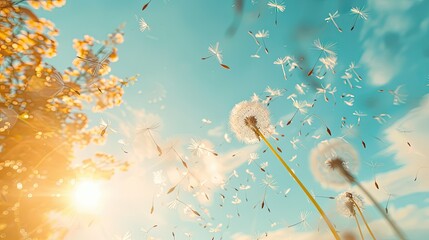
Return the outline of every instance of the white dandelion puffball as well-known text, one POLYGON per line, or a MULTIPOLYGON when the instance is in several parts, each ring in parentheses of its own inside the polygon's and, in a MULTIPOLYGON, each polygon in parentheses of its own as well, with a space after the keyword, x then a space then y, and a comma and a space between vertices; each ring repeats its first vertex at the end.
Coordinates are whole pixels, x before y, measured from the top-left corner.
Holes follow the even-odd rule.
POLYGON ((310 168, 316 180, 325 188, 332 188, 338 190, 343 189, 349 185, 347 180, 340 170, 332 166, 339 163, 333 163, 333 161, 341 161, 340 163, 347 172, 353 175, 359 170, 359 162, 358 153, 352 145, 339 138, 334 138, 320 143, 311 151, 310 158, 310 168))
POLYGON ((356 216, 357 206, 362 212, 364 204, 361 196, 352 192, 344 192, 339 194, 336 198, 336 203, 338 212, 342 215, 348 217, 356 216))
POLYGON ((253 144, 259 142, 259 137, 252 128, 255 127, 265 136, 271 136, 269 129, 270 125, 270 116, 268 108, 263 104, 257 101, 242 101, 234 106, 231 112, 230 119, 230 125, 232 130, 235 134, 238 140, 242 141, 249 144, 253 144))

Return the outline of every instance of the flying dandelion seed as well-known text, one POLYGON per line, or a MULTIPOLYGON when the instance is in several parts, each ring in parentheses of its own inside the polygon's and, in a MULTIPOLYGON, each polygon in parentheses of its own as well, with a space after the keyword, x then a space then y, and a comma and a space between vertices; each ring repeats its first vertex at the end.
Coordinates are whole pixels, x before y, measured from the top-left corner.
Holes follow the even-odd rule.
POLYGON ((298 112, 302 114, 306 114, 308 110, 306 109, 312 106, 313 105, 306 102, 308 101, 300 101, 292 99, 293 103, 293 107, 297 109, 296 110, 291 118, 286 124, 287 126, 290 125, 298 112))
POLYGON ((230 138, 229 134, 225 133, 224 135, 224 139, 227 143, 231 143, 232 141, 231 136, 230 138))
POLYGON ((333 96, 336 91, 336 87, 332 88, 331 89, 331 85, 330 83, 328 84, 324 87, 322 83, 321 88, 317 88, 316 91, 317 89, 316 95, 321 94, 323 94, 325 102, 329 102, 329 98, 327 97, 327 93, 332 95, 333 96))
POLYGON ((300 212, 300 221, 294 224, 288 226, 288 228, 289 228, 299 225, 304 229, 307 229, 311 227, 308 222, 307 219, 310 214, 310 212, 306 211, 304 212, 300 212))
POLYGON ((415 176, 414 181, 417 181, 418 177, 419 174, 421 169, 429 169, 429 167, 419 167, 416 172, 415 176))
POLYGON ((142 11, 143 11, 148 7, 151 2, 151 0, 149 0, 147 3, 142 6, 142 11))
POLYGON ((340 77, 343 79, 344 79, 344 84, 349 85, 350 88, 353 89, 353 85, 350 80, 351 79, 353 78, 352 74, 350 74, 350 73, 346 71, 344 75, 340 77))
POLYGON ((299 83, 301 84, 297 84, 296 83, 295 88, 299 94, 304 95, 305 95, 308 87, 305 83, 299 83))
POLYGON ((224 64, 223 63, 223 57, 222 53, 219 48, 219 42, 215 42, 217 43, 213 46, 211 44, 208 49, 210 54, 210 55, 206 57, 203 57, 200 59, 205 60, 214 56, 215 56, 219 63, 221 67, 225 68, 226 69, 230 69, 230 67, 224 64))
POLYGON ((248 33, 259 47, 260 43, 256 37, 253 33, 252 31, 248 31, 248 33))
POLYGON ((337 57, 333 55, 331 55, 324 58, 319 58, 319 61, 324 65, 322 65, 327 71, 330 70, 334 75, 335 73, 334 67, 337 65, 337 57))
POLYGON ((274 64, 279 65, 281 65, 282 70, 284 79, 287 80, 287 78, 284 67, 285 65, 286 62, 287 64, 287 57, 289 56, 287 56, 283 58, 278 58, 275 62, 274 60, 274 64))
POLYGON ((294 58, 290 56, 286 56, 282 58, 278 58, 275 62, 274 60, 273 64, 281 66, 284 79, 287 80, 287 76, 285 70, 285 66, 289 66, 289 70, 288 71, 290 72, 296 69, 297 68, 302 70, 302 69, 294 59, 294 58))
POLYGON ((211 154, 215 156, 218 156, 218 154, 212 149, 206 146, 204 143, 195 141, 194 139, 191 139, 191 143, 188 147, 189 151, 190 149, 192 153, 197 156, 200 157, 203 155, 211 154))
POLYGON ((379 189, 379 185, 376 178, 375 169, 376 168, 383 166, 383 164, 380 164, 372 161, 367 163, 366 164, 371 167, 371 169, 373 176, 374 180, 374 184, 377 189, 379 189))
POLYGON ((158 152, 158 156, 161 156, 163 152, 162 149, 155 140, 153 136, 152 131, 159 127, 158 123, 148 127, 140 130, 139 132, 147 132, 149 137, 150 137, 152 141, 156 147, 158 152))
POLYGON ((356 66, 354 62, 351 62, 349 66, 346 70, 346 72, 352 72, 355 76, 357 82, 362 81, 362 77, 356 72, 356 68, 357 70, 358 66, 356 66))
POLYGON ((121 146, 121 150, 125 153, 128 153, 128 150, 126 150, 126 146, 129 145, 124 141, 126 140, 120 139, 119 138, 118 142, 121 146))
POLYGON ((147 30, 150 30, 150 27, 144 18, 140 17, 142 18, 137 18, 139 17, 135 16, 138 23, 140 32, 143 32, 147 30))
POLYGON ((150 228, 146 230, 147 229, 143 228, 139 229, 148 237, 145 239, 149 240, 150 239, 149 235, 150 233, 153 229, 158 227, 158 225, 156 224, 150 227, 150 228))
POLYGON ((367 20, 368 18, 368 13, 362 6, 361 8, 357 7, 353 7, 350 11, 352 12, 350 13, 356 15, 356 17, 353 24, 351 28, 351 32, 355 27, 356 23, 359 18, 364 19, 362 20, 367 20))
POLYGON ((267 4, 268 7, 270 8, 274 8, 275 10, 275 24, 277 25, 278 20, 277 19, 278 11, 283 12, 284 12, 286 8, 284 4, 282 3, 277 3, 277 0, 273 0, 275 1, 269 1, 267 4))
MULTIPOLYGON (((262 182, 264 186, 264 191, 263 196, 261 202, 261 209, 265 208, 266 205, 268 212, 271 212, 270 208, 268 207, 266 198, 268 189, 275 190, 276 190, 277 186, 277 184, 272 175, 266 174, 264 179, 262 179, 262 182)), ((255 206, 256 208, 256 205, 255 206)))
POLYGON ((387 122, 386 118, 390 119, 392 117, 388 114, 382 113, 381 114, 374 116, 373 115, 373 119, 377 121, 378 123, 383 124, 387 122))
POLYGON ((104 137, 103 136, 109 131, 107 130, 114 132, 114 133, 118 132, 110 127, 111 123, 109 119, 107 122, 103 119, 101 119, 100 122, 100 129, 101 127, 100 136, 104 137))
MULTIPOLYGON (((113 52, 112 51, 108 51, 101 59, 98 59, 98 57, 94 55, 89 55, 91 56, 84 58, 86 57, 77 56, 77 58, 84 62, 86 64, 87 64, 89 70, 93 77, 95 77, 99 75, 101 70, 106 69, 110 62, 109 59, 108 59, 113 52)), ((98 79, 94 79, 88 83, 88 86, 90 86, 95 83, 95 82, 98 79)))
POLYGON ((325 45, 321 43, 320 39, 316 39, 313 44, 316 48, 316 49, 320 50, 320 53, 317 59, 312 68, 308 73, 307 75, 310 76, 312 75, 316 67, 317 63, 320 59, 322 56, 323 53, 327 59, 329 55, 330 56, 336 56, 336 54, 332 49, 335 44, 329 44, 325 45))
POLYGON ((254 35, 256 39, 261 39, 264 49, 266 54, 270 53, 269 52, 266 46, 265 40, 263 39, 268 38, 269 38, 269 32, 265 30, 260 30, 262 31, 259 31, 254 35))
POLYGON ((407 95, 400 93, 400 89, 404 86, 403 85, 399 85, 395 90, 389 90, 389 92, 393 97, 393 105, 399 105, 405 103, 405 102, 407 95))
POLYGON ((336 28, 339 32, 342 32, 342 30, 338 25, 335 20, 336 17, 337 19, 340 15, 337 10, 336 12, 332 14, 330 13, 329 13, 327 18, 325 18, 325 21, 328 22, 332 22, 336 28))
POLYGON ((357 111, 357 110, 353 112, 353 115, 357 117, 357 126, 360 126, 361 117, 365 117, 368 115, 360 111, 357 111))

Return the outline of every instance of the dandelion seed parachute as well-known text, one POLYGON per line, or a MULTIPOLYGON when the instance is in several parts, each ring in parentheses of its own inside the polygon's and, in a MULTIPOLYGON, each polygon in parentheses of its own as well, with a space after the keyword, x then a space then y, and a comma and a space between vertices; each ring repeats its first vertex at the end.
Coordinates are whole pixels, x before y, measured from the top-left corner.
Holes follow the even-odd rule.
POLYGON ((316 146, 312 151, 310 155, 310 164, 311 170, 316 180, 320 182, 323 187, 327 188, 327 187, 339 190, 343 189, 349 185, 349 184, 342 174, 331 167, 330 164, 333 159, 341 159, 343 162, 343 166, 352 174, 356 173, 359 168, 358 154, 354 147, 348 143, 343 140, 338 138, 335 138, 327 141, 323 141, 316 146))
POLYGON ((230 119, 230 125, 232 130, 236 135, 237 139, 244 142, 249 144, 253 144, 259 142, 259 138, 255 132, 251 128, 246 120, 251 118, 256 120, 255 125, 264 136, 270 136, 270 116, 268 108, 263 104, 257 101, 244 101, 235 105, 231 112, 230 119))

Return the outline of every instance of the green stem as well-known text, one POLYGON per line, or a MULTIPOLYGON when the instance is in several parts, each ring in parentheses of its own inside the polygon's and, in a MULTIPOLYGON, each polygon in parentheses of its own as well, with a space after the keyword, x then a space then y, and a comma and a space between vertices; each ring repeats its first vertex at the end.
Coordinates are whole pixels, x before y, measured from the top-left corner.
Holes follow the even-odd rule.
POLYGON ((255 128, 253 129, 258 136, 263 139, 263 140, 277 158, 282 164, 292 177, 298 184, 307 196, 310 201, 311 201, 318 211, 328 226, 335 238, 335 239, 339 240, 340 238, 333 225, 322 209, 307 189, 297 176, 282 158, 268 141, 259 130, 259 129, 255 128))

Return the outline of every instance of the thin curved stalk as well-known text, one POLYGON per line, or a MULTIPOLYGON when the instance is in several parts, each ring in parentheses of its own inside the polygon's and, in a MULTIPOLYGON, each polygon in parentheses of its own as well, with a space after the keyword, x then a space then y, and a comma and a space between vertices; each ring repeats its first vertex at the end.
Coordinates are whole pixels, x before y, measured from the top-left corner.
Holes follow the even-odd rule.
POLYGON ((282 158, 273 147, 269 142, 257 128, 253 129, 258 136, 263 139, 263 140, 270 149, 272 152, 282 164, 288 172, 297 183, 307 196, 308 198, 316 208, 328 226, 335 238, 335 239, 340 240, 340 237, 336 231, 335 228, 329 219, 320 206, 313 197, 304 185, 297 176, 282 158))
POLYGON ((366 226, 367 229, 374 240, 376 240, 376 239, 367 222, 359 206, 358 206, 353 198, 351 198, 359 213, 363 221, 366 226))
POLYGON ((354 216, 358 229, 361 237, 361 240, 365 240, 364 239, 360 225, 358 220, 356 216, 356 214, 352 215, 354 216))
POLYGON ((358 182, 354 179, 353 178, 353 183, 355 183, 361 191, 365 193, 365 194, 371 201, 374 205, 387 221, 391 227, 401 240, 405 240, 406 238, 405 236, 400 229, 392 219, 388 216, 387 215, 382 208, 370 193, 358 182))
POLYGON ((397 235, 401 240, 405 240, 406 238, 405 236, 400 229, 392 219, 388 216, 387 215, 382 208, 371 194, 356 180, 354 176, 347 171, 344 167, 339 167, 338 169, 339 171, 348 182, 352 184, 356 184, 357 186, 370 200, 381 214, 387 221, 388 223, 397 235))

